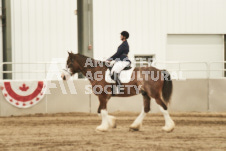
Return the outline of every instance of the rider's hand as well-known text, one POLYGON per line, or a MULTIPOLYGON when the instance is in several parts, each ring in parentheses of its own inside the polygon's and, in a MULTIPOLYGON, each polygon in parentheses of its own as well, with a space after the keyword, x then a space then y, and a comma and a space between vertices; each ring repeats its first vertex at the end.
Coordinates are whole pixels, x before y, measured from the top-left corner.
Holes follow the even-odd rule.
POLYGON ((111 59, 107 59, 106 62, 111 62, 112 60, 111 59))

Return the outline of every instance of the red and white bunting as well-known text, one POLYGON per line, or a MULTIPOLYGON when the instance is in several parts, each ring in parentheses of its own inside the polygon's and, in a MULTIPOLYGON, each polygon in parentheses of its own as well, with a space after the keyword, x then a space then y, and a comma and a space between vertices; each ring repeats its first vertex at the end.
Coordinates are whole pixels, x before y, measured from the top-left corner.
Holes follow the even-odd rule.
POLYGON ((28 108, 36 104, 41 101, 45 94, 46 89, 46 85, 44 81, 25 81, 27 82, 19 81, 1 81, 0 84, 0 88, 7 102, 8 102, 14 106, 15 106, 19 108, 28 108))

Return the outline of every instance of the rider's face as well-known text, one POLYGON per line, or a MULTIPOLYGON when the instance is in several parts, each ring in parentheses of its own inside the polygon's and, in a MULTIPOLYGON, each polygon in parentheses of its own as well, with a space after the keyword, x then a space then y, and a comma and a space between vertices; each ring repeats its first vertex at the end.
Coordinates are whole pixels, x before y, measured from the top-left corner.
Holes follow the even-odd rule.
POLYGON ((122 34, 121 37, 120 37, 122 41, 126 39, 125 38, 122 34))

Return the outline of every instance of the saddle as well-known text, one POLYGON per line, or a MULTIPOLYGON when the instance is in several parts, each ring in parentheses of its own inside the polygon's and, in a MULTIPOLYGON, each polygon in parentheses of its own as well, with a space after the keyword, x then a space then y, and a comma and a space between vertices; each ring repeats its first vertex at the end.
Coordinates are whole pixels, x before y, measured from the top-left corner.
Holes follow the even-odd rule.
MULTIPOLYGON (((133 67, 131 67, 131 62, 129 65, 125 67, 122 71, 125 70, 129 70, 133 67)), ((108 67, 109 70, 111 71, 115 63, 115 62, 109 66, 108 67)))
MULTIPOLYGON (((122 83, 126 83, 130 82, 133 70, 134 70, 134 67, 131 67, 131 64, 130 64, 124 68, 121 72, 119 78, 122 83)), ((105 81, 109 83, 115 83, 114 79, 113 81, 114 78, 114 76, 112 80, 111 74, 112 66, 113 68, 114 64, 111 64, 110 67, 109 65, 105 75, 105 81)))

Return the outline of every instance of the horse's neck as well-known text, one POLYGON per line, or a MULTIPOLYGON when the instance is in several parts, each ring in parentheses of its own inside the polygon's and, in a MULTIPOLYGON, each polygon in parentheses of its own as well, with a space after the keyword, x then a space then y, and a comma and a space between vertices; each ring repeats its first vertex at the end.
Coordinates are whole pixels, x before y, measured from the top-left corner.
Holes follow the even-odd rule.
POLYGON ((86 61, 88 58, 89 57, 81 56, 79 57, 77 57, 79 58, 75 60, 79 60, 76 62, 79 64, 80 68, 81 71, 84 76, 86 76, 88 72, 92 74, 94 81, 95 79, 94 75, 95 73, 97 74, 101 74, 101 73, 97 73, 97 70, 98 72, 100 71, 102 72, 102 75, 104 75, 106 70, 107 70, 107 68, 104 64, 104 62, 102 62, 103 64, 103 66, 100 66, 100 64, 96 64, 97 61, 91 58, 92 61, 94 66, 92 67, 89 65, 86 66, 86 61))

